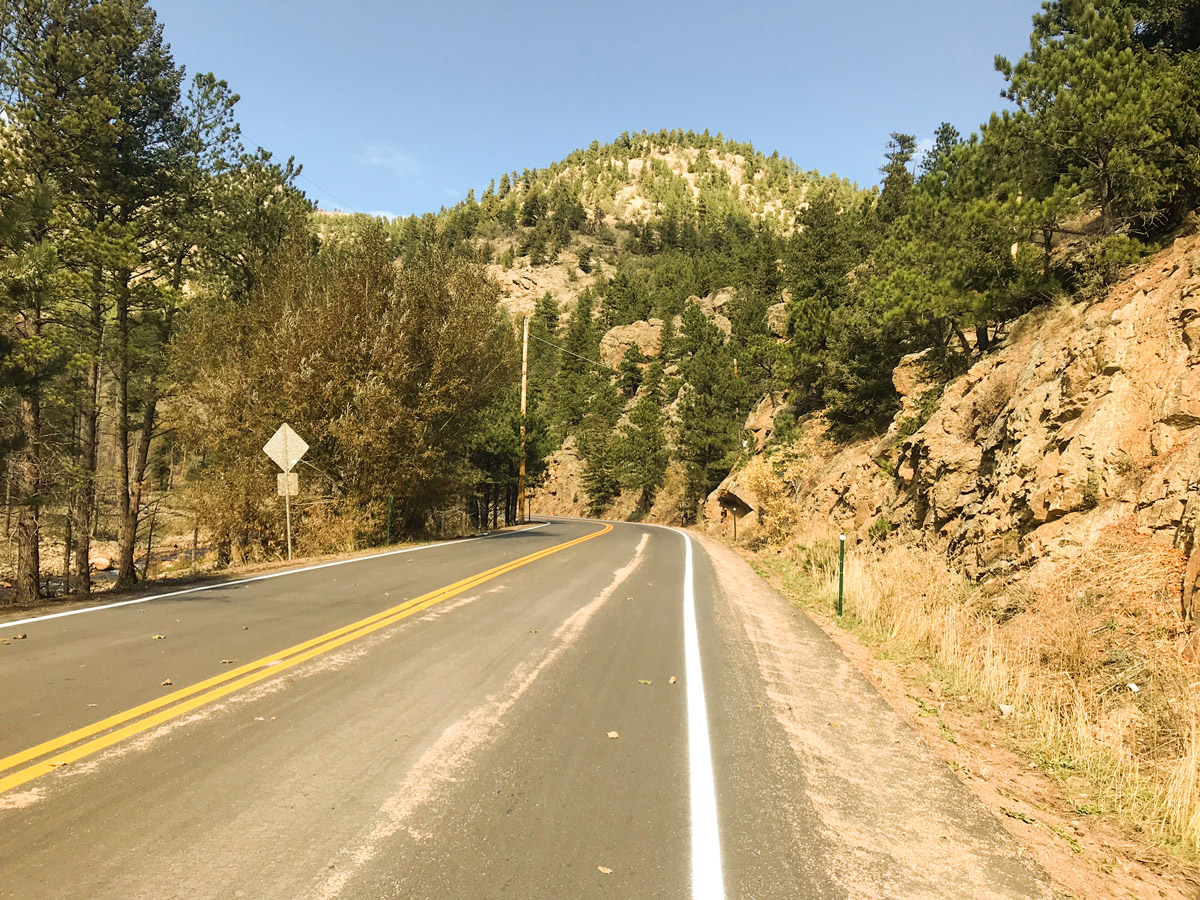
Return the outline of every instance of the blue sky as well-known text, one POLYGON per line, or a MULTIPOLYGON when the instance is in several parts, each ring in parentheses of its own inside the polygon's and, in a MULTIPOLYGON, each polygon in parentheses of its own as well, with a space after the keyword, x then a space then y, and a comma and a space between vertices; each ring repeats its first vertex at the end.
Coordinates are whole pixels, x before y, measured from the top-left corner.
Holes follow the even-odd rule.
POLYGON ((247 145, 260 144, 283 158, 294 154, 305 170, 300 186, 324 208, 406 215, 447 207, 507 171, 544 166, 597 139, 607 143, 626 130, 705 129, 790 157, 801 167, 850 177, 864 186, 874 184, 889 132, 902 130, 927 139, 942 120, 967 134, 1005 103, 992 61, 997 52, 1015 58, 1025 51, 1037 0, 822 0, 818 2, 573 2, 488 3, 459 0, 419 3, 372 0, 152 0, 178 61, 192 71, 213 71, 243 97, 237 111, 247 145))

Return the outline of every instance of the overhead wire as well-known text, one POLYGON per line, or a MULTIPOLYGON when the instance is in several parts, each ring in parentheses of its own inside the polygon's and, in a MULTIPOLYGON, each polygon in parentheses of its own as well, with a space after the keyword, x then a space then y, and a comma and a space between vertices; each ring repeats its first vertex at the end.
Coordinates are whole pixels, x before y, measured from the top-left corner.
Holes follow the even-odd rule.
POLYGON ((530 339, 554 348, 565 354, 610 371, 617 371, 613 367, 601 362, 564 349, 553 343, 540 338, 530 333, 530 339))

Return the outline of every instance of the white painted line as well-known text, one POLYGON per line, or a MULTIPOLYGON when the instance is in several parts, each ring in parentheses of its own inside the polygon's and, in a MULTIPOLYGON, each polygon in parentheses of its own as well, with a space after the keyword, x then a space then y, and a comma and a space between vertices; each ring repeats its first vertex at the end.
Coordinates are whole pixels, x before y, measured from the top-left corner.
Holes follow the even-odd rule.
POLYGON ((689 752, 692 853, 692 900, 724 900, 724 890, 714 772, 711 752, 706 703, 702 675, 694 592, 692 541, 683 533, 686 548, 683 590, 684 616, 685 671, 689 752))
POLYGON ((189 588, 91 607, 87 607, 12 621, 0 621, 0 628, 7 628, 38 623, 50 620, 122 607, 166 598, 219 589, 314 571, 327 568, 346 565, 452 545, 458 545, 504 534, 513 534, 545 527, 548 523, 543 523, 515 531, 501 532, 452 541, 446 541, 415 547, 386 552, 345 560, 336 561, 261 575, 252 577, 189 588))

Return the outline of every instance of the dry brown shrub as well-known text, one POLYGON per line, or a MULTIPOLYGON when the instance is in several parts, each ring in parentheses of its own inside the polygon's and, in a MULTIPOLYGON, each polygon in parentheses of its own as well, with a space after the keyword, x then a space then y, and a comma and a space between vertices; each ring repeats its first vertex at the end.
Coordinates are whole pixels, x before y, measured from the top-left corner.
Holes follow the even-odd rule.
POLYGON ((796 525, 796 508, 787 485, 768 459, 762 456, 755 456, 747 464, 738 477, 758 499, 759 523, 754 536, 755 542, 759 544, 774 544, 784 541, 790 536, 796 525))
MULTIPOLYGON (((969 690, 995 704, 1013 707, 1015 725, 1030 751, 1059 773, 1082 772, 1099 784, 1113 807, 1149 830, 1194 852, 1200 849, 1200 704, 1194 689, 1198 674, 1174 649, 1182 628, 1177 607, 1181 554, 1123 525, 1104 532, 1097 544, 1037 582, 984 587, 949 569, 943 547, 918 540, 857 547, 847 555, 845 613, 873 638, 926 655, 955 680, 955 689, 969 690)), ((827 601, 837 593, 837 554, 819 551, 830 541, 815 540, 792 551, 793 560, 809 572, 827 601)))
MULTIPOLYGON (((350 552, 359 548, 365 539, 378 536, 383 528, 377 503, 365 506, 344 499, 337 501, 316 502, 301 511, 295 532, 296 550, 299 555, 315 555, 350 552)), ((294 521, 298 511, 293 507, 294 521)))
POLYGON ((1016 389, 1015 374, 1009 374, 1003 367, 992 373, 988 378, 973 391, 975 418, 980 423, 986 425, 995 421, 1006 408, 1012 399, 1016 389))

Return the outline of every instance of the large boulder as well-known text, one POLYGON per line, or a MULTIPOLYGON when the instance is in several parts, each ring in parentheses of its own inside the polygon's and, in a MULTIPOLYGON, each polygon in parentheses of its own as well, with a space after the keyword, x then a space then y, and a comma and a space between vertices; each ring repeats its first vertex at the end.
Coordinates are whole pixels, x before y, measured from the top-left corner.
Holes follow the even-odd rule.
POLYGON ((745 423, 744 430, 752 434, 756 443, 755 450, 760 450, 773 433, 775 420, 783 410, 785 405, 782 393, 773 392, 763 396, 748 417, 745 423))
POLYGON ((786 303, 782 302, 768 307, 766 314, 767 326, 776 337, 787 337, 788 314, 786 303))
POLYGON ((735 522, 739 533, 747 533, 756 528, 760 520, 760 501, 754 490, 742 481, 740 472, 735 472, 727 476, 717 488, 707 497, 703 512, 703 518, 706 529, 711 533, 733 533, 735 522))
POLYGON ((728 338, 731 333, 731 322, 720 310, 736 297, 736 291, 732 288, 723 288, 702 298, 695 295, 689 296, 685 302, 697 304, 707 319, 717 326, 728 338))
POLYGON ((602 337, 600 345, 600 360, 611 368, 616 367, 630 347, 637 346, 644 355, 651 357, 658 355, 661 345, 663 322, 659 319, 650 319, 612 328, 602 337))

